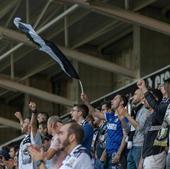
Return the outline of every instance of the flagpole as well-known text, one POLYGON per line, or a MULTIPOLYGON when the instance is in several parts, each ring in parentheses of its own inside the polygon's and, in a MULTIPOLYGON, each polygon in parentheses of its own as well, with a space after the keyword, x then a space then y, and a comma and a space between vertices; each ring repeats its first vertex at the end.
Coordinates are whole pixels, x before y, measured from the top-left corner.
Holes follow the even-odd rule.
POLYGON ((81 80, 79 80, 80 87, 82 95, 83 93, 84 95, 84 90, 81 80))

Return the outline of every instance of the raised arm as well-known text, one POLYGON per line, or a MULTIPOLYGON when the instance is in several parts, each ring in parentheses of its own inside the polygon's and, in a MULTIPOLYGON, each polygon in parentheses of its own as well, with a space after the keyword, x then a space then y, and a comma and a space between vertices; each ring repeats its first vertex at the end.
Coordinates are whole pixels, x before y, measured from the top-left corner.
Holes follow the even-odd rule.
POLYGON ((98 110, 96 109, 91 105, 89 100, 86 94, 82 93, 81 95, 81 99, 86 106, 88 106, 90 114, 92 114, 92 116, 97 117, 100 119, 105 119, 104 114, 98 110))
POLYGON ((36 134, 38 129, 37 128, 37 107, 35 102, 30 102, 29 104, 29 108, 32 114, 31 117, 31 131, 34 138, 36 134))
POLYGON ((20 125, 21 129, 22 128, 23 122, 23 118, 21 112, 17 111, 19 112, 15 112, 15 114, 14 114, 19 121, 20 125))
POLYGON ((155 117, 158 121, 162 122, 163 119, 168 105, 170 103, 166 102, 162 104, 160 104, 160 102, 156 100, 152 93, 147 90, 146 85, 144 80, 139 80, 137 83, 138 87, 143 91, 145 98, 150 106, 152 107, 153 110, 154 108, 155 113, 155 117))
POLYGON ((146 99, 148 103, 152 108, 152 110, 153 108, 156 112, 159 106, 159 103, 154 97, 148 90, 146 86, 145 81, 142 79, 138 81, 137 84, 138 88, 141 89, 145 97, 145 99, 146 99))

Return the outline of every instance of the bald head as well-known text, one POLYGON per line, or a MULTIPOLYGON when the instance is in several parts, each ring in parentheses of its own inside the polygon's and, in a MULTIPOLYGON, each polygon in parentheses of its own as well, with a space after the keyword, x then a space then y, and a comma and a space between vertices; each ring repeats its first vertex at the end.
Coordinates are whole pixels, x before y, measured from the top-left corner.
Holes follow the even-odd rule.
POLYGON ((60 120, 59 116, 54 116, 56 115, 52 116, 48 119, 48 124, 55 124, 59 122, 61 123, 61 118, 60 120))
POLYGON ((48 119, 47 126, 49 135, 50 134, 54 136, 54 134, 58 133, 60 128, 62 125, 62 123, 59 117, 57 116, 52 116, 48 119))

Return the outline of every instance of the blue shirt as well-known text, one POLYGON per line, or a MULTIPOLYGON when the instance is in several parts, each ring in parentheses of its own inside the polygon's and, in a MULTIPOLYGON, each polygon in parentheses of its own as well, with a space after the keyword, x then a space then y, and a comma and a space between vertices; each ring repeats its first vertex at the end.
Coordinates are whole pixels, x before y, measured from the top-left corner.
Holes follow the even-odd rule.
POLYGON ((83 146, 87 148, 88 151, 89 149, 89 153, 91 151, 91 147, 93 136, 93 129, 91 125, 85 120, 84 120, 81 125, 82 125, 84 132, 84 138, 82 144, 83 146))
POLYGON ((106 144, 106 152, 107 154, 111 154, 117 152, 121 144, 122 139, 123 137, 123 133, 120 120, 119 120, 117 115, 115 115, 115 113, 111 112, 113 113, 105 113, 105 118, 107 122, 107 127, 106 144))

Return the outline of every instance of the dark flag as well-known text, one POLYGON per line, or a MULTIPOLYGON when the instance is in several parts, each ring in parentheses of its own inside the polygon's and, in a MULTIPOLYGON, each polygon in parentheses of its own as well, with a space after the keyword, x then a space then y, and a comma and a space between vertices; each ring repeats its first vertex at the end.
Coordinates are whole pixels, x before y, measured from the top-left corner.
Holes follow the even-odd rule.
POLYGON ((30 24, 26 24, 22 22, 20 18, 15 18, 14 21, 14 23, 19 30, 25 33, 30 40, 35 44, 38 46, 39 50, 44 52, 51 56, 52 59, 59 64, 61 68, 66 74, 72 78, 79 79, 80 79, 78 74, 70 62, 62 52, 53 42, 47 41, 41 38, 34 30, 30 24))

